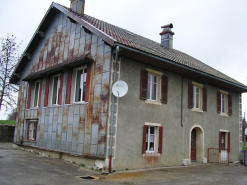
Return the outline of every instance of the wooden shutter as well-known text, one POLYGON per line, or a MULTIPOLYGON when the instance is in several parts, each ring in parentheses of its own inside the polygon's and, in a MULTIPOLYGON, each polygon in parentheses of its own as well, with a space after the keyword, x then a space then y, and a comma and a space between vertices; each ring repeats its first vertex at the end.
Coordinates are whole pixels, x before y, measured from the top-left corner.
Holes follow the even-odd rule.
POLYGON ((69 70, 68 73, 67 85, 66 98, 66 104, 70 104, 71 89, 71 84, 72 74, 73 70, 69 70))
POLYGON ((62 96, 63 82, 63 72, 60 76, 60 86, 58 100, 58 104, 61 105, 62 100, 62 96))
POLYGON ((87 66, 87 70, 86 83, 85 96, 85 100, 83 101, 88 102, 89 96, 90 83, 91 69, 91 64, 88 64, 87 66))
POLYGON ((221 111, 221 95, 220 91, 217 91, 217 113, 220 113, 221 111))
POLYGON ((29 133, 30 125, 30 121, 28 121, 27 124, 27 140, 29 140, 29 133))
POLYGON ((207 88, 203 87, 202 89, 203 97, 203 108, 202 106, 203 111, 207 111, 207 88))
POLYGON ((168 90, 168 77, 166 76, 162 76, 161 92, 161 103, 167 104, 168 90))
POLYGON ((228 152, 230 152, 230 132, 228 132, 227 146, 228 152))
POLYGON ((35 122, 34 127, 34 139, 36 142, 37 132, 37 122, 35 122))
POLYGON ((143 154, 146 153, 146 139, 147 129, 147 125, 144 125, 143 134, 143 148, 142 152, 143 154))
POLYGON ((231 117, 232 113, 232 95, 228 94, 228 115, 230 115, 231 117))
POLYGON ((219 132, 219 152, 221 152, 221 136, 222 132, 219 132))
POLYGON ((49 77, 47 77, 46 80, 45 92, 44 103, 44 107, 48 106, 48 102, 49 88, 49 77))
POLYGON ((162 147, 163 143, 162 145, 163 137, 163 128, 161 125, 159 128, 159 138, 158 149, 158 153, 162 154, 162 147))
POLYGON ((29 82, 29 86, 28 97, 27 105, 27 109, 30 109, 31 97, 31 90, 32 86, 31 88, 31 82, 29 82))
POLYGON ((193 84, 189 82, 188 85, 188 108, 193 108, 193 84))
POLYGON ((147 95, 148 79, 148 73, 147 71, 142 69, 141 71, 141 75, 140 90, 140 99, 146 100, 147 99, 147 95))
POLYGON ((41 103, 42 95, 42 78, 40 81, 40 87, 39 96, 39 100, 38 107, 41 107, 41 103))

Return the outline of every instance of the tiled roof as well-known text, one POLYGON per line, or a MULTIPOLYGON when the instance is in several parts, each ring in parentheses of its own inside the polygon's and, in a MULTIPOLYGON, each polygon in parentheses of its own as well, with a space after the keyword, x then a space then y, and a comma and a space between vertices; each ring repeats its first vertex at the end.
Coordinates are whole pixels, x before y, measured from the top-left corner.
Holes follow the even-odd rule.
POLYGON ((136 34, 124 29, 100 20, 85 14, 84 16, 79 15, 73 12, 68 8, 58 4, 61 7, 72 13, 83 21, 89 24, 95 28, 106 34, 114 43, 117 43, 145 52, 158 57, 169 60, 176 63, 199 71, 228 81, 242 86, 247 87, 245 85, 224 74, 217 70, 198 60, 192 57, 187 54, 182 52, 175 49, 169 49, 162 47, 160 43, 154 41, 136 34))

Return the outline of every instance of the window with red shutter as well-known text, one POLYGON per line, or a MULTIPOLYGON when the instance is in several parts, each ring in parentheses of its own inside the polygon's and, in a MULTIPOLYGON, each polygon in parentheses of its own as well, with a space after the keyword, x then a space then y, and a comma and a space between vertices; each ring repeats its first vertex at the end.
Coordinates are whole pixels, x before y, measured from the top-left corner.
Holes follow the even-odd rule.
POLYGON ((143 148, 142 153, 145 154, 146 152, 146 147, 147 149, 146 145, 146 141, 147 129, 147 125, 144 125, 143 134, 143 148))
POLYGON ((166 76, 162 76, 161 91, 161 103, 167 104, 168 90, 168 77, 166 76))
POLYGON ((203 111, 207 111, 207 88, 203 87, 202 89, 203 93, 203 106, 202 107, 203 111))
POLYGON ((62 101, 62 95, 63 81, 63 72, 60 76, 60 85, 58 99, 58 104, 61 105, 62 101))
POLYGON ((148 73, 147 71, 142 69, 141 72, 141 78, 140 93, 140 99, 146 100, 147 98, 148 81, 148 73))
POLYGON ((230 132, 228 132, 227 139, 228 137, 227 142, 227 147, 229 153, 230 151, 230 132))
POLYGON ((41 103, 42 93, 42 86, 43 84, 41 79, 40 83, 40 87, 39 96, 39 100, 38 107, 41 107, 41 103))
POLYGON ((193 108, 193 84, 189 82, 188 85, 188 108, 193 108))
POLYGON ((232 113, 232 95, 228 94, 228 115, 230 115, 231 117, 232 113))
POLYGON ((159 138, 158 149, 158 153, 162 154, 162 150, 163 138, 163 128, 161 125, 159 128, 159 138))
POLYGON ((72 74, 73 70, 69 70, 68 73, 67 84, 66 99, 66 104, 70 104, 71 89, 71 84, 72 74))
POLYGON ((88 102, 89 96, 90 83, 91 71, 91 64, 88 64, 87 67, 86 83, 85 98, 85 102, 88 102))
POLYGON ((219 152, 221 152, 222 146, 222 132, 219 132, 219 152))
POLYGON ((221 111, 221 95, 220 91, 217 91, 217 113, 220 113, 221 111))

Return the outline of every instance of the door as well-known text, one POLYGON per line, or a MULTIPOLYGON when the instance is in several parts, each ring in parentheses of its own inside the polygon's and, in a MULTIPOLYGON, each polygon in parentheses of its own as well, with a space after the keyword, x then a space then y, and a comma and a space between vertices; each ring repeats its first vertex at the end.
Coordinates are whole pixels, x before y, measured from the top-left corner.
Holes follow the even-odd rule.
POLYGON ((191 133, 191 161, 196 161, 196 131, 194 128, 191 133))

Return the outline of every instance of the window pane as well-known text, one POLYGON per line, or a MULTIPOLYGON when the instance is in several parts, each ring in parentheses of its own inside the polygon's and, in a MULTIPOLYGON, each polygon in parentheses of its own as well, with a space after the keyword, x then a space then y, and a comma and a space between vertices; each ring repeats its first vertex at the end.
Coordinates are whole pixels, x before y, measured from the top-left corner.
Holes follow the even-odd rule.
POLYGON ((58 78, 60 77, 57 76, 52 79, 54 79, 53 84, 53 91, 52 100, 52 104, 57 104, 57 92, 58 88, 57 90, 58 86, 58 78))
POLYGON ((153 84, 152 93, 152 100, 156 100, 157 86, 157 84, 155 83, 153 84))
POLYGON ((151 81, 150 80, 151 76, 152 75, 148 74, 148 90, 147 88, 148 94, 147 99, 151 99, 150 94, 150 90, 151 86, 150 85, 151 81))
POLYGON ((200 101, 199 97, 199 93, 197 94, 196 95, 196 108, 199 108, 199 101, 200 101))
POLYGON ((150 127, 150 134, 154 134, 155 128, 154 127, 150 127))
POLYGON ((222 103, 221 108, 222 106, 222 113, 225 113, 225 95, 223 94, 221 95, 222 99, 222 103))

